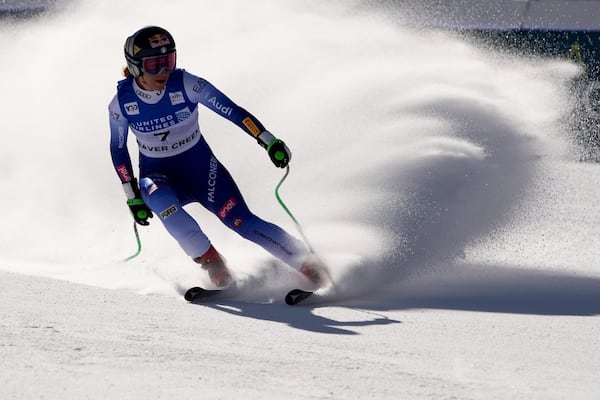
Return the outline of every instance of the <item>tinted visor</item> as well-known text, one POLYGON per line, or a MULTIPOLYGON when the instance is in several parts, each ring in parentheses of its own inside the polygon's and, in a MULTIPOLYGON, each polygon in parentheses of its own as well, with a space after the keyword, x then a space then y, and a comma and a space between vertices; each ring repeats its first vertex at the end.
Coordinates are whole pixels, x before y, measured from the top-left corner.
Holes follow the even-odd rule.
POLYGON ((157 75, 161 73, 164 69, 171 71, 175 69, 176 63, 176 52, 175 52, 164 55, 158 56, 153 57, 143 58, 142 68, 143 72, 153 75, 157 75))

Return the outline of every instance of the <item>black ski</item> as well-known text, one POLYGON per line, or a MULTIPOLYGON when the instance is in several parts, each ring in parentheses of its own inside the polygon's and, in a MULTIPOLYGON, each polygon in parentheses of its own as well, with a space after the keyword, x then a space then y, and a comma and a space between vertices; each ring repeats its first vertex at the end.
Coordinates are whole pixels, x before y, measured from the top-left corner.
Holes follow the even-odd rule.
POLYGON ((295 305, 299 303, 313 295, 315 293, 312 291, 306 291, 299 289, 294 289, 290 291, 286 294, 285 300, 286 304, 290 305, 295 305))
POLYGON ((193 287, 188 289, 184 295, 185 300, 189 302, 197 301, 201 301, 207 298, 209 298, 221 293, 223 293, 225 289, 206 289, 199 287, 193 287))

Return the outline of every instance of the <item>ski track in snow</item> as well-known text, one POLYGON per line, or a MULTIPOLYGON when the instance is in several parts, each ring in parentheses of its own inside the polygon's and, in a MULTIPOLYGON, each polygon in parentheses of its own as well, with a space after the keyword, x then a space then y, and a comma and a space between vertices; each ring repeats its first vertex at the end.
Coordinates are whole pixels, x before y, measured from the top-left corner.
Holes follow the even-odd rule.
MULTIPOLYGON (((1 245, 4 372, 0 376, 7 398, 121 398, 190 396, 197 390, 208 397, 307 398, 594 398, 600 391, 591 371, 600 367, 598 356, 585 353, 599 343, 589 324, 600 314, 600 272, 597 266, 596 182, 600 174, 596 166, 574 163, 560 117, 569 110, 568 80, 578 74, 575 66, 559 61, 516 58, 477 48, 450 34, 409 30, 353 3, 236 1, 224 3, 209 1, 179 5, 202 19, 157 14, 158 1, 139 7, 108 2, 75 3, 59 14, 0 27, 0 35, 9 43, 0 50, 2 59, 19 59, 3 66, 8 94, 3 101, 5 145, 1 151, 4 218, 1 245), (200 306, 184 304, 179 297, 188 287, 208 283, 204 273, 177 247, 156 218, 140 230, 143 253, 129 262, 121 261, 135 251, 131 220, 109 158, 107 111, 122 64, 122 42, 129 33, 152 22, 167 27, 177 39, 179 65, 206 78, 255 115, 293 150, 291 174, 280 192, 314 246, 331 267, 336 286, 322 301, 291 309, 282 303, 285 291, 303 283, 293 271, 223 228, 217 219, 196 206, 189 207, 240 278, 249 281, 240 297, 200 306), (34 380, 28 388, 18 382, 34 380)), ((283 171, 273 168, 263 150, 229 123, 201 109, 201 129, 216 153, 236 178, 252 210, 296 234, 295 227, 271 194, 283 171)))

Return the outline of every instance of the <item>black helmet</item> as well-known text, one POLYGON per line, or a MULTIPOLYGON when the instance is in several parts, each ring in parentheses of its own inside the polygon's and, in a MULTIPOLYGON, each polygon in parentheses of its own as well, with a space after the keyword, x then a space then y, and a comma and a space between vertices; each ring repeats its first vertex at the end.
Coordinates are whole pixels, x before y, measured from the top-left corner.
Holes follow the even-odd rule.
POLYGON ((124 46, 124 52, 128 68, 132 75, 136 77, 141 75, 144 71, 143 66, 143 58, 153 57, 171 54, 176 52, 175 42, 171 34, 166 30, 160 27, 154 26, 148 26, 139 30, 129 37, 127 39, 124 46))

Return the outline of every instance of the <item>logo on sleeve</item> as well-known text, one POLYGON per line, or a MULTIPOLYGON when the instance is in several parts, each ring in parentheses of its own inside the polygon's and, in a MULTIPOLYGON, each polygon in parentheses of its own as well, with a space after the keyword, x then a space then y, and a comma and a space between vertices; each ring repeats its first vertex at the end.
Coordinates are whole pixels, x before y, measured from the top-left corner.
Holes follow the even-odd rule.
POLYGON ((195 92, 200 93, 205 86, 206 86, 207 82, 203 80, 197 80, 192 89, 195 92))
POLYGON ((124 104, 124 108, 128 116, 129 115, 139 115, 140 113, 139 106, 137 102, 132 102, 124 104))
POLYGON ((128 170, 124 163, 120 165, 118 167, 117 165, 116 169, 123 182, 130 182, 131 180, 131 175, 128 170))
POLYGON ((245 126, 252 134, 255 138, 256 137, 261 133, 259 129, 250 117, 246 117, 242 122, 245 126))
POLYGON ((214 96, 209 99, 208 98, 208 103, 212 105, 215 109, 226 115, 231 116, 232 114, 232 107, 230 106, 226 106, 222 104, 217 100, 216 96, 214 96))

